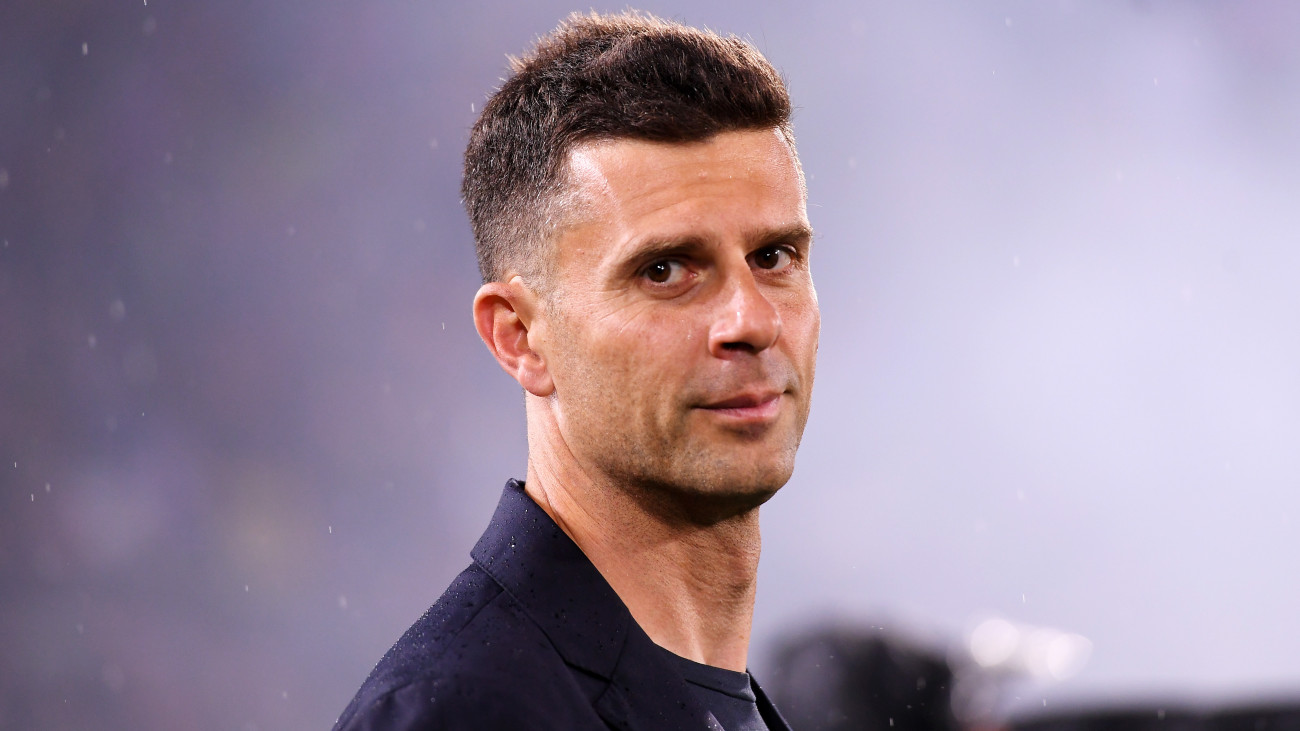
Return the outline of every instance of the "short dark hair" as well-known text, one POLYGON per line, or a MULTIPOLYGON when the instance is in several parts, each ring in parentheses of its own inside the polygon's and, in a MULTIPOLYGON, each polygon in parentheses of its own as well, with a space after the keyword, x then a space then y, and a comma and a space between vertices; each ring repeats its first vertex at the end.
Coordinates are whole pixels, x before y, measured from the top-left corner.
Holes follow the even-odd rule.
POLYGON ((462 194, 474 234, 480 271, 485 282, 502 279, 511 265, 529 275, 541 273, 538 249, 556 227, 554 205, 563 189, 568 154, 578 143, 606 139, 632 139, 660 142, 704 141, 723 131, 779 128, 793 151, 794 139, 790 123, 791 103, 782 78, 753 45, 734 36, 724 36, 632 11, 615 15, 573 14, 553 32, 539 39, 529 54, 511 60, 513 75, 491 96, 471 131, 465 158, 462 194))

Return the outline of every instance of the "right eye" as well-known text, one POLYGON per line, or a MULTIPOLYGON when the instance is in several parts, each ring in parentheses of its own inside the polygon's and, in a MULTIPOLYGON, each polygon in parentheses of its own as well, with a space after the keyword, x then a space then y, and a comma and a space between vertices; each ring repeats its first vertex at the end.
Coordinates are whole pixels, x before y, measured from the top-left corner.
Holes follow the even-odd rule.
POLYGON ((679 283, 687 275, 687 269, 681 261, 668 259, 654 262, 647 266, 642 275, 655 284, 670 285, 679 283))

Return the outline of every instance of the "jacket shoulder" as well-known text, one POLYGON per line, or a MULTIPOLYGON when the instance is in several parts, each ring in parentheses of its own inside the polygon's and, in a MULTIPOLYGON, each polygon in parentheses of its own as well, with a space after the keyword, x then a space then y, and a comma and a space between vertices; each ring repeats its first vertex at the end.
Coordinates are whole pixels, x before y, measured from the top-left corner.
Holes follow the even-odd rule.
POLYGON ((600 722, 590 705, 605 684, 567 665, 538 626, 526 615, 516 601, 477 565, 472 565, 455 579, 440 599, 387 652, 337 722, 336 731, 413 729, 584 728, 600 722))
POLYGON ((508 687, 498 679, 469 673, 434 673, 420 678, 372 699, 368 704, 349 709, 335 727, 337 731, 514 731, 521 729, 536 729, 540 731, 579 731, 583 729, 606 729, 605 725, 584 698, 574 699, 570 693, 558 699, 517 687, 508 687))

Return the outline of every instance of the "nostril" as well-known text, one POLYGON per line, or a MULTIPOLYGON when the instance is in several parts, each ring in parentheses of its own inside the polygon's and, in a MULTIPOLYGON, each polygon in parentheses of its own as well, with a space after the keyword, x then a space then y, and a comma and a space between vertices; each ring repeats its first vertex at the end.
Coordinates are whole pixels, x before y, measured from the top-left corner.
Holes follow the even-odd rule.
POLYGON ((722 344, 722 349, 729 351, 752 352, 756 351, 756 347, 749 343, 741 341, 736 342, 727 342, 722 344))

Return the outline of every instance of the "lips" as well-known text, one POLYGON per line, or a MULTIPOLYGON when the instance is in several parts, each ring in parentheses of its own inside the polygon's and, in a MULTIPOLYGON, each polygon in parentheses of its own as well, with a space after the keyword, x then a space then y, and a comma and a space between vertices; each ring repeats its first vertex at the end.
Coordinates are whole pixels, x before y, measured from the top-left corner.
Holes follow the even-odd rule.
POLYGON ((780 408, 782 393, 774 391, 743 393, 705 404, 699 408, 727 417, 743 420, 767 420, 776 416, 780 408))
POLYGON ((781 394, 776 391, 756 394, 741 394, 708 404, 702 408, 717 409, 748 408, 758 406, 779 398, 781 394))

